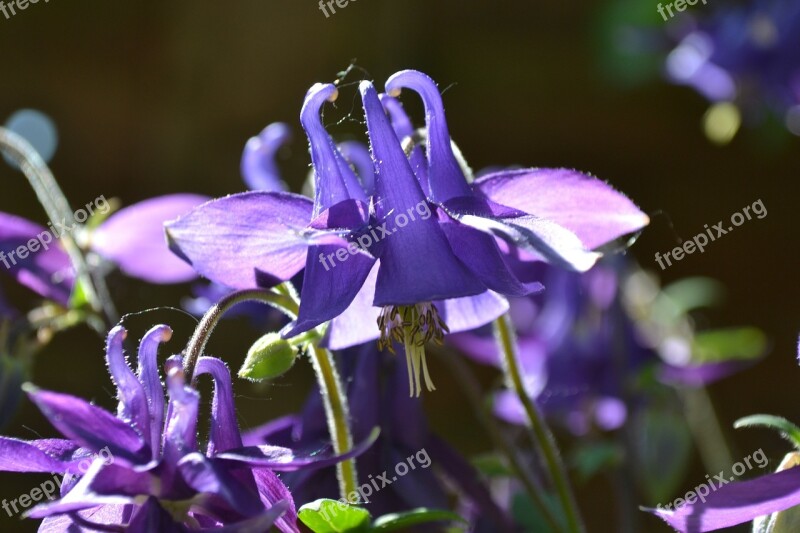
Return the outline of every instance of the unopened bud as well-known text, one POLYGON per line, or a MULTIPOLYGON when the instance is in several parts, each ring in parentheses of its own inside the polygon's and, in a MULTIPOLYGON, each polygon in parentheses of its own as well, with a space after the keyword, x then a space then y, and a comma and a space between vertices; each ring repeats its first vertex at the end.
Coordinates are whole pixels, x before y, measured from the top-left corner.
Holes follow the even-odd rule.
POLYGON ((299 350, 276 333, 269 333, 256 341, 249 350, 245 361, 238 374, 242 378, 257 381, 275 378, 287 372, 293 365, 299 350))

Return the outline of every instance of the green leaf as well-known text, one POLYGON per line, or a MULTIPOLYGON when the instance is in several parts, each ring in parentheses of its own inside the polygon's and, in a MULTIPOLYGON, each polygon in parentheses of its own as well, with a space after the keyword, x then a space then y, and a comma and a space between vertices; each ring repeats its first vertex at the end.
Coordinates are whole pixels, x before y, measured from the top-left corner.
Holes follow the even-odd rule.
POLYGON ((367 531, 371 517, 370 513, 362 508, 331 499, 320 499, 313 502, 303 505, 298 512, 299 519, 315 533, 331 533, 360 532, 367 531))
POLYGON ((91 307, 88 298, 88 294, 85 288, 84 283, 81 278, 76 278, 72 292, 70 296, 69 305, 69 309, 81 309, 91 307))
POLYGON ((616 443, 612 442, 604 442, 600 441, 586 444, 581 446, 572 453, 570 462, 576 469, 581 482, 585 482, 589 480, 597 474, 605 470, 610 469, 619 464, 623 459, 624 453, 616 443))
POLYGON ((663 295, 669 297, 677 308, 678 313, 683 314, 698 308, 709 307, 718 304, 722 301, 724 294, 724 288, 721 283, 711 278, 703 277, 690 277, 671 283, 662 290, 663 295))
POLYGON ((734 424, 734 428, 738 429, 748 427, 764 427, 778 431, 783 438, 787 440, 800 451, 800 428, 796 425, 782 417, 772 415, 758 414, 738 419, 734 424))
POLYGON ((508 467, 504 458, 497 454, 488 453, 472 458, 470 462, 481 473, 490 478, 501 477, 511 477, 515 476, 514 471, 508 467))
POLYGON ((766 350, 767 340, 765 334, 756 327, 731 328, 719 329, 697 333, 693 341, 693 362, 717 362, 731 360, 744 360, 753 359, 763 355, 766 350))
POLYGON ((382 516, 375 520, 370 531, 394 531, 399 530, 420 524, 434 522, 459 522, 467 524, 466 520, 457 514, 449 511, 420 508, 406 512, 390 514, 382 516))

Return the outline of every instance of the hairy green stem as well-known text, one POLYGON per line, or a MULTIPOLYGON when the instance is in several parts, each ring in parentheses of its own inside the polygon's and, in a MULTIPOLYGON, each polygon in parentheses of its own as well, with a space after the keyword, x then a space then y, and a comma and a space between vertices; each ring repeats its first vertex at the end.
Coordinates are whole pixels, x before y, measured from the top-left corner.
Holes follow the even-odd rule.
MULTIPOLYGON (((312 343, 309 348, 309 352, 324 402, 329 431, 337 455, 344 454, 353 448, 352 436, 349 427, 349 410, 346 393, 336 368, 335 362, 331 353, 327 350, 312 343)), ((340 496, 351 503, 359 503, 356 501, 350 501, 350 496, 357 493, 358 484, 355 458, 337 463, 337 477, 339 482, 340 496)))
POLYGON ((529 422, 533 440, 538 446, 550 475, 567 520, 568 530, 573 533, 584 532, 584 528, 565 468, 559 455, 555 439, 545 422, 535 403, 527 393, 522 376, 515 336, 509 317, 506 313, 494 322, 494 328, 503 363, 507 384, 519 397, 529 422))
POLYGON ((263 289, 248 289, 234 292, 222 298, 207 311, 196 328, 192 337, 187 345, 184 355, 184 370, 186 375, 191 377, 194 383, 194 370, 198 359, 203 353, 211 335, 225 313, 233 307, 241 303, 253 301, 260 302, 278 308, 293 319, 297 317, 298 305, 292 298, 274 291, 263 289))
MULTIPOLYGON (((28 180, 53 225, 58 225, 66 220, 74 222, 74 213, 49 168, 39 154, 24 138, 5 128, 0 127, 0 149, 16 162, 28 180)), ((118 318, 102 276, 93 276, 86 262, 83 253, 70 232, 66 231, 59 236, 76 272, 76 278, 85 292, 88 301, 94 311, 103 313, 110 324, 116 322, 118 318)))

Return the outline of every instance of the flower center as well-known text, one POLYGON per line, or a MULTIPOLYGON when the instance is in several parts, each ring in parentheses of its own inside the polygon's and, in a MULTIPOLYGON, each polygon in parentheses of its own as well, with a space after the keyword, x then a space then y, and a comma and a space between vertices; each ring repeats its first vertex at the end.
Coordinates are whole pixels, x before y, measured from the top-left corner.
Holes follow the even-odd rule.
POLYGON ((420 396, 421 390, 421 377, 424 377, 425 384, 428 391, 435 390, 428 371, 426 359, 425 344, 431 340, 437 344, 442 344, 445 333, 449 333, 449 329, 439 315, 438 311, 433 303, 424 303, 411 306, 390 306, 384 307, 378 319, 378 324, 381 331, 381 336, 378 342, 379 349, 387 349, 394 354, 393 340, 403 344, 405 349, 409 381, 410 396, 420 396))

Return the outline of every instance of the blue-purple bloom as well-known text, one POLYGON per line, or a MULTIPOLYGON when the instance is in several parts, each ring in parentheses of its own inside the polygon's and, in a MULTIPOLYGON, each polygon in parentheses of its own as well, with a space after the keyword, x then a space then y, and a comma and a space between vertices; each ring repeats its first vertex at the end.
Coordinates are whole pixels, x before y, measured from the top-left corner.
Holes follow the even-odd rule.
MULTIPOLYGON (((532 297, 511 299, 510 315, 517 333, 518 347, 527 389, 548 416, 576 435, 584 435, 595 429, 610 431, 620 428, 634 409, 643 404, 645 390, 635 386, 644 372, 652 368, 663 383, 694 387, 707 385, 750 365, 751 361, 696 362, 691 360, 679 361, 670 353, 681 339, 675 334, 664 331, 665 324, 651 326, 645 322, 653 318, 636 316, 633 310, 634 287, 645 274, 631 261, 619 256, 601 261, 586 273, 569 272, 546 265, 539 265, 539 277, 548 289, 532 297), (650 330, 654 328, 668 340, 652 337, 650 330)), ((453 335, 449 339, 468 356, 481 363, 502 366, 495 340, 487 330, 453 335)), ((514 391, 505 390, 495 396, 495 413, 509 423, 524 425, 528 422, 521 403, 514 391)), ((643 289, 651 300, 658 287, 643 289)), ((691 350, 689 337, 681 349, 691 350)))
MULTIPOLYGON (((290 493, 274 472, 331 465, 342 458, 319 455, 302 458, 287 448, 265 445, 244 447, 236 419, 230 373, 223 361, 210 357, 199 358, 194 376, 210 375, 214 385, 209 435, 205 450, 199 446, 197 431, 200 397, 197 391, 186 383, 180 356, 172 356, 166 363, 166 386, 169 396, 166 402, 157 362, 158 345, 172 336, 167 326, 155 326, 141 339, 136 373, 127 364, 122 345, 127 332, 119 325, 110 332, 107 343, 107 364, 118 391, 119 405, 115 415, 76 397, 29 387, 28 395, 65 439, 40 439, 29 442, 0 436, 0 470, 20 472, 47 472, 64 474, 60 500, 42 504, 28 511, 29 518, 44 518, 43 531, 64 531, 73 526, 112 531, 183 531, 198 529, 221 531, 264 531, 273 525, 283 532, 297 532, 295 507, 290 493)), ((363 446, 354 450, 350 456, 363 452, 363 446)))
POLYGON ((326 101, 336 99, 336 86, 317 84, 309 90, 300 117, 308 138, 315 175, 314 202, 295 194, 253 192, 230 196, 204 204, 166 227, 173 248, 203 276, 229 287, 273 286, 305 269, 299 316, 283 333, 289 337, 331 321, 328 345, 338 349, 382 336, 382 344, 390 348, 393 340, 404 344, 413 380, 410 388, 419 392, 421 375, 431 390, 423 345, 430 340, 440 340, 447 331, 464 331, 493 320, 508 308, 500 295, 526 295, 541 289, 539 282, 525 277, 526 265, 543 260, 586 271, 600 255, 590 249, 642 228, 649 219, 626 198, 597 179, 573 171, 535 169, 494 174, 471 186, 452 152, 440 96, 432 80, 420 72, 406 71, 393 76, 386 85, 392 93, 405 86, 422 93, 427 115, 427 159, 416 175, 394 128, 402 126, 397 113, 391 122, 371 82, 360 84, 374 169, 374 190, 369 194, 321 123, 319 110, 326 101), (379 313, 380 330, 363 328, 363 321, 379 313), (426 174, 428 186, 417 176, 426 174))
POLYGON ((677 28, 681 36, 680 42, 667 59, 667 74, 673 82, 691 86, 712 102, 733 102, 752 115, 757 115, 765 107, 769 108, 785 121, 793 134, 800 134, 800 4, 793 0, 756 0, 739 4, 718 6, 712 14, 698 19, 680 20, 683 24, 677 28))
POLYGON ((17 216, 0 212, 0 273, 8 273, 18 282, 32 290, 41 296, 67 306, 74 282, 74 273, 68 254, 53 240, 52 233, 45 249, 41 243, 47 239, 36 240, 38 236, 50 231, 49 229, 17 216), (18 249, 23 249, 26 257, 20 257, 18 249), (34 247, 28 246, 31 241, 36 243, 34 247))

